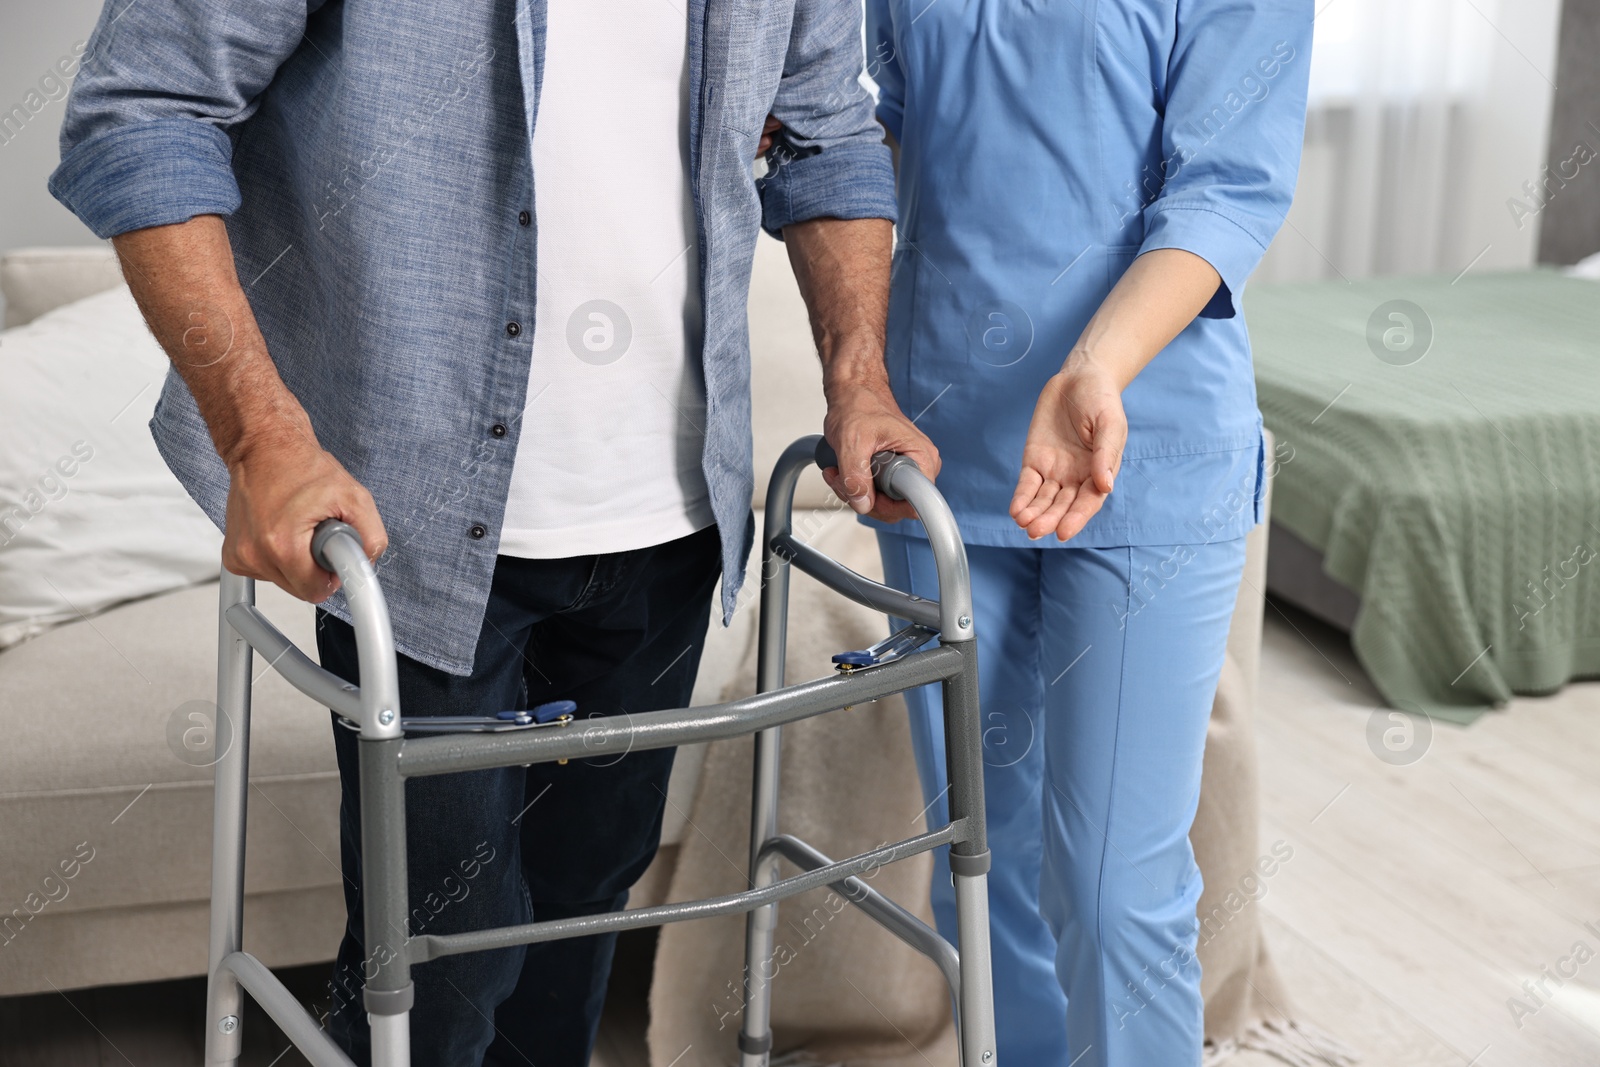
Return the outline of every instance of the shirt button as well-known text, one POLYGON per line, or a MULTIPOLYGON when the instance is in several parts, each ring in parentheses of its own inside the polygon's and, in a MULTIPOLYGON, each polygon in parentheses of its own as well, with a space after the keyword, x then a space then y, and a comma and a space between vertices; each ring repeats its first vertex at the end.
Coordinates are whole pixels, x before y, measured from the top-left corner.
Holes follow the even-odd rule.
POLYGON ((493 437, 502 438, 506 436, 508 432, 508 428, 502 423, 494 423, 490 430, 493 437))
POLYGON ((519 225, 526 227, 530 225, 532 220, 531 212, 524 210, 519 213, 518 218, 519 225))
POLYGON ((468 531, 470 537, 475 540, 481 540, 486 536, 487 532, 486 527, 481 524, 473 524, 468 531))
POLYGON ((506 324, 505 330, 508 336, 514 338, 520 335, 522 328, 518 322, 513 321, 506 324))

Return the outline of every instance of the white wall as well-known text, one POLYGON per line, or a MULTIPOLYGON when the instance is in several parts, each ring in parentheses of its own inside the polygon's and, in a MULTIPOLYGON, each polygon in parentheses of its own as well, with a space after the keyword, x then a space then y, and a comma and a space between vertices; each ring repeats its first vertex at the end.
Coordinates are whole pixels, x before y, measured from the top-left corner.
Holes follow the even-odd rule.
POLYGON ((1538 182, 1547 154, 1561 0, 1339 0, 1318 5, 1306 143, 1295 200, 1286 223, 1255 276, 1257 282, 1305 280, 1526 268, 1534 263, 1540 219, 1520 220, 1508 209, 1508 200, 1526 198, 1523 182, 1538 182))
POLYGON ((74 46, 86 40, 99 14, 101 0, 0 0, 0 119, 17 106, 24 106, 31 90, 46 100, 19 130, 14 121, 0 128, 0 253, 28 245, 79 245, 95 243, 95 236, 49 195, 44 184, 58 161, 58 136, 64 108, 64 88, 51 92, 57 61, 73 56, 74 46))
MULTIPOLYGON (((1339 234, 1349 230, 1351 220, 1327 210, 1325 185, 1340 186, 1313 144, 1309 146, 1290 229, 1269 254, 1257 280, 1269 280, 1425 270, 1457 270, 1480 249, 1486 249, 1478 267, 1520 267, 1532 262, 1536 226, 1521 232, 1509 224, 1504 201, 1520 192, 1521 181, 1536 176, 1544 156, 1559 0, 1513 0, 1495 7, 1500 16, 1482 31, 1492 46, 1478 99, 1492 103, 1475 111, 1472 165, 1437 169, 1441 173, 1413 175, 1398 186, 1424 185, 1410 192, 1454 203, 1438 220, 1448 240, 1424 241, 1409 235, 1400 243, 1427 256, 1426 262, 1367 262, 1366 255, 1342 254, 1339 234)), ((49 99, 15 136, 0 128, 0 253, 25 245, 91 244, 96 239, 46 192, 45 182, 58 159, 57 137, 65 102, 49 99)), ((24 101, 90 31, 98 14, 101 0, 0 0, 0 117, 24 101)), ((1360 196, 1363 203, 1407 192, 1390 181, 1386 192, 1360 196)), ((1461 18, 1481 21, 1483 4, 1471 7, 1461 18)), ((1333 146, 1341 167, 1348 166, 1347 146, 1333 146)), ((1426 0, 1408 0, 1398 8, 1428 7, 1426 0)), ((1402 69, 1413 46, 1400 47, 1402 69)), ((138 0, 109 0, 118 7, 138 0)), ((1385 8, 1390 0, 1369 0, 1385 8)), ((1376 24, 1366 29, 1381 38, 1376 24)))

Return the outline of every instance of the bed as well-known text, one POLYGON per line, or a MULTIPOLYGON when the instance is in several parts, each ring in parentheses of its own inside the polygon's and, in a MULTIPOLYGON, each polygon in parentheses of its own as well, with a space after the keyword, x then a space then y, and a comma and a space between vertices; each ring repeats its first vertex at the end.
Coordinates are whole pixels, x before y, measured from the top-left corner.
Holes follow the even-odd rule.
POLYGON ((1465 722, 1518 694, 1546 694, 1575 679, 1600 675, 1600 432, 1600 291, 1592 280, 1539 268, 1523 272, 1262 286, 1246 295, 1261 411, 1278 441, 1268 591, 1348 631, 1355 651, 1382 696, 1394 707, 1465 722))

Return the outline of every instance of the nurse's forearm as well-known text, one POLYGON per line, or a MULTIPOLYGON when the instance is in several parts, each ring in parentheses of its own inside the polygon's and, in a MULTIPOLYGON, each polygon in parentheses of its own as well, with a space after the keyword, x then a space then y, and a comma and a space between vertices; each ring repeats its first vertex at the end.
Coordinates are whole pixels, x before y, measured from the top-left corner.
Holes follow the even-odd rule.
POLYGON ((1063 371, 1086 369, 1090 366, 1111 377, 1119 390, 1126 388, 1145 366, 1200 314, 1222 283, 1218 272, 1202 257, 1180 249, 1158 249, 1138 256, 1099 307, 1068 356, 1063 371))

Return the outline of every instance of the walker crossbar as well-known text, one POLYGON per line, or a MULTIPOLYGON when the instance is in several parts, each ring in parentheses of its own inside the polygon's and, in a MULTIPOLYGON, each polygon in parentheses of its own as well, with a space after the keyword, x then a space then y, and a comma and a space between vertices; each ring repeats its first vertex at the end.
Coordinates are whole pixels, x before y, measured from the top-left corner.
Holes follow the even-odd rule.
POLYGON ((291 1041, 315 1067, 354 1067, 346 1055, 327 1041, 317 1024, 287 989, 274 977, 269 969, 252 955, 241 951, 225 956, 221 963, 222 971, 232 975, 251 994, 291 1041))
POLYGON ((325 670, 313 661, 286 637, 252 604, 237 603, 226 609, 225 618, 256 651, 261 653, 275 670, 304 695, 357 723, 362 719, 359 688, 325 670))
POLYGON ((754 730, 775 727, 953 677, 964 668, 964 654, 951 646, 942 646, 917 657, 907 657, 856 677, 841 674, 722 704, 655 712, 614 715, 583 720, 570 729, 408 739, 396 766, 401 777, 417 777, 563 759, 591 758, 749 735, 754 730))
POLYGON ((769 488, 763 566, 757 695, 715 705, 539 724, 502 730, 406 736, 400 710, 396 653, 382 589, 353 529, 332 520, 319 524, 312 541, 313 558, 341 579, 356 637, 362 686, 357 687, 317 666, 254 607, 254 582, 223 571, 220 598, 210 962, 207 1004, 206 1063, 235 1065, 241 1050, 241 990, 248 990, 316 1067, 349 1067, 350 1061, 261 963, 241 949, 252 658, 258 650, 290 684, 358 728, 366 965, 364 1002, 372 1028, 372 1067, 409 1067, 409 1014, 414 996, 409 968, 448 955, 735 913, 747 913, 746 1010, 739 1041, 742 1067, 766 1067, 770 1049, 770 979, 765 973, 778 901, 829 885, 890 932, 935 962, 956 996, 963 1067, 993 1067, 995 1061, 986 900, 987 847, 985 839, 975 654, 965 553, 949 508, 912 461, 888 453, 875 458, 875 481, 885 496, 911 501, 929 534, 940 580, 940 602, 921 600, 868 580, 793 538, 790 521, 794 486, 804 465, 838 463, 819 436, 799 440, 783 454, 769 488), (749 885, 735 894, 606 914, 458 933, 409 936, 405 840, 406 778, 608 755, 751 735, 757 736, 749 885), (778 744, 781 726, 935 682, 945 691, 950 820, 940 828, 834 861, 803 841, 776 833, 778 744), (843 596, 941 631, 941 644, 860 670, 783 687, 783 648, 790 562, 843 596), (948 843, 957 889, 960 952, 909 912, 875 892, 858 876, 948 843), (793 877, 777 878, 779 856, 801 869, 793 877))
POLYGON ((940 603, 911 595, 858 575, 831 558, 794 538, 792 534, 785 533, 773 536, 771 543, 774 555, 852 600, 874 610, 937 628, 940 620, 940 603))
MULTIPOLYGON (((959 998, 960 977, 959 956, 954 947, 927 924, 897 903, 885 897, 856 877, 850 876, 828 884, 844 899, 857 906, 909 946, 933 960, 945 978, 953 1001, 959 998)), ((834 861, 807 843, 790 835, 779 835, 766 842, 761 856, 779 855, 801 869, 809 871, 833 867, 834 861)))
POLYGON ((420 935, 409 942, 411 962, 417 963, 442 956, 664 924, 686 920, 741 913, 884 866, 950 842, 960 830, 953 824, 925 833, 755 889, 702 900, 630 910, 601 915, 547 921, 450 935, 420 935))

